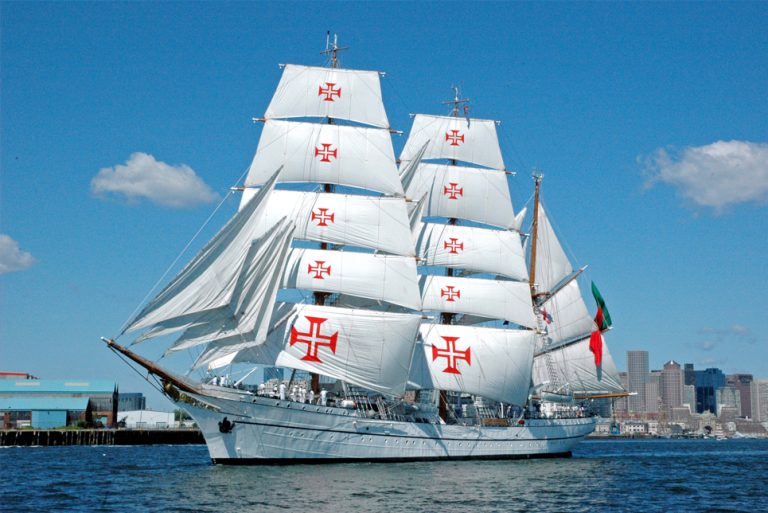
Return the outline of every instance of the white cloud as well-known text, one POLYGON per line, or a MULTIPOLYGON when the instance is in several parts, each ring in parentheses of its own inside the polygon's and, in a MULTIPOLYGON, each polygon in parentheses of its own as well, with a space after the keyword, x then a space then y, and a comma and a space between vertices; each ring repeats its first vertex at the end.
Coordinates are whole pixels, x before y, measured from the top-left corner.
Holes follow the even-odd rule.
POLYGON ((652 155, 644 159, 646 171, 649 176, 648 187, 661 182, 675 187, 684 198, 700 206, 714 209, 716 213, 720 213, 728 206, 743 203, 755 203, 761 205, 768 203, 768 143, 756 143, 744 141, 718 141, 708 145, 685 148, 672 154, 664 149, 659 149, 652 155))
POLYGON ((111 194, 122 195, 131 202, 143 197, 159 205, 172 208, 187 208, 215 201, 219 196, 197 176, 193 169, 186 165, 173 166, 157 160, 151 155, 136 151, 125 164, 101 169, 91 182, 91 192, 99 197, 111 194))
POLYGON ((36 263, 36 259, 29 253, 21 250, 17 242, 7 235, 0 233, 0 274, 2 274, 24 270, 36 263))

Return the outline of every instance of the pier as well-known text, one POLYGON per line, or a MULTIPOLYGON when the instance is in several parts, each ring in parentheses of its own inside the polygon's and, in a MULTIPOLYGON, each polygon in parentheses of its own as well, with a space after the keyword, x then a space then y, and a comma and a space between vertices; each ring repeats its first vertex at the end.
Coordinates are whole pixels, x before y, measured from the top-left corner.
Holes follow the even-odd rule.
POLYGON ((79 445, 145 445, 168 444, 178 445, 189 444, 205 444, 201 431, 194 429, 156 429, 152 430, 144 429, 73 429, 25 430, 0 430, 0 446, 56 446, 79 445))

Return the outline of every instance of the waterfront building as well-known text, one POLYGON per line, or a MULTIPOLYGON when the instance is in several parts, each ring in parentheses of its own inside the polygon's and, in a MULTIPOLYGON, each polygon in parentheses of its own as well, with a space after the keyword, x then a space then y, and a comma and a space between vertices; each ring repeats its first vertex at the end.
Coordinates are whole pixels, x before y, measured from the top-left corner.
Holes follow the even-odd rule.
POLYGON ((664 411, 669 412, 674 408, 679 407, 683 404, 684 373, 681 367, 677 362, 671 360, 665 364, 662 371, 661 382, 661 394, 664 411))
POLYGON ((674 407, 670 409, 669 418, 669 423, 676 423, 687 427, 691 422, 691 412, 688 407, 684 406, 674 407))
POLYGON ((695 371, 696 393, 696 413, 703 413, 708 411, 714 414, 717 411, 715 394, 717 389, 725 386, 725 376, 721 370, 717 368, 709 368, 702 371, 695 371))
POLYGON ((736 388, 728 386, 721 387, 716 390, 716 400, 717 416, 722 420, 727 418, 727 419, 731 420, 741 416, 741 402, 740 391, 736 388))
POLYGON ((649 375, 649 368, 648 351, 633 350, 627 352, 628 384, 628 392, 637 394, 629 396, 628 409, 631 412, 642 413, 646 411, 646 385, 649 375))
POLYGON ((118 419, 119 426, 134 429, 162 429, 176 427, 177 425, 174 412, 166 412, 141 409, 141 410, 118 412, 118 419))
POLYGON ((146 397, 141 393, 118 393, 118 412, 124 412, 138 410, 146 410, 146 397))
POLYGON ((751 384, 753 381, 753 376, 750 374, 731 374, 726 376, 726 385, 740 391, 740 417, 751 418, 753 417, 751 403, 751 384))
POLYGON ((49 428, 73 425, 81 421, 91 424, 101 423, 105 426, 112 426, 116 419, 118 396, 116 384, 112 381, 100 380, 49 380, 27 379, 2 379, 0 383, 0 411, 4 428, 26 427, 49 428))
POLYGON ((647 434, 647 426, 645 422, 635 421, 629 421, 621 423, 621 432, 629 434, 647 434))

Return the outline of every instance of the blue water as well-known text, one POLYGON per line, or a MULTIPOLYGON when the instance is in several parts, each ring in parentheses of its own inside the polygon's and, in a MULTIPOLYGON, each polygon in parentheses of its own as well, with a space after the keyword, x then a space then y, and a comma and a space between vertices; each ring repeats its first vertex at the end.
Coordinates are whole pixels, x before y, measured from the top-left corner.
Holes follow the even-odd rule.
POLYGON ((572 459, 484 462, 440 462, 397 464, 352 464, 315 466, 255 467, 212 466, 204 446, 68 447, 0 448, 0 510, 13 512, 114 511, 128 512, 197 511, 232 513, 286 511, 319 512, 473 512, 518 511, 588 512, 601 511, 633 512, 666 511, 675 512, 768 511, 768 440, 652 440, 648 441, 586 441, 579 445, 572 459))

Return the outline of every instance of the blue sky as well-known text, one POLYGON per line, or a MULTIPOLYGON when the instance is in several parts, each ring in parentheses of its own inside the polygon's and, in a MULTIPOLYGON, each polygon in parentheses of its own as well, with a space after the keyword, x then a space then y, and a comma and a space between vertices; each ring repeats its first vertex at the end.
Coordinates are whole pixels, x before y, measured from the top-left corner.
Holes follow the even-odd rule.
MULTIPOLYGON (((586 264, 609 305, 615 328, 607 340, 621 369, 628 349, 649 349, 652 369, 670 359, 768 378, 767 319, 768 245, 768 3, 206 3, 1 3, 1 7, 0 276, 0 370, 29 372, 45 378, 87 377, 117 379, 124 391, 148 389, 138 377, 99 343, 100 335, 115 335, 171 262, 250 163, 261 129, 249 120, 262 114, 279 79, 278 63, 321 64, 326 29, 339 33, 343 66, 386 71, 382 91, 392 127, 408 132, 411 112, 442 113, 453 83, 460 86, 475 116, 501 120, 501 141, 507 167, 519 172, 511 181, 516 209, 530 198, 532 167, 544 170, 544 197, 555 225, 578 264, 586 264), (143 177, 130 191, 108 178, 118 165, 143 177)), ((224 217, 234 211, 237 201, 229 198, 222 207, 224 217)), ((397 153, 406 137, 394 137, 397 153)))

